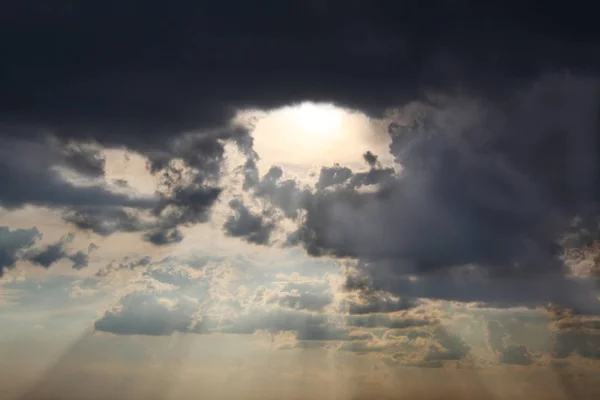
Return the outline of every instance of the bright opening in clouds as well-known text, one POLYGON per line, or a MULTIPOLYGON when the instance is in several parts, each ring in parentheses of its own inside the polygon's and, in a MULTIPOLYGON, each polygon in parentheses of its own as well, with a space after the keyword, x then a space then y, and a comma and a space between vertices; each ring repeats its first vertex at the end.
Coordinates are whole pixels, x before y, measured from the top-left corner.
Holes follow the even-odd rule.
POLYGON ((390 163, 392 160, 387 149, 390 141, 382 130, 383 124, 372 119, 360 112, 338 107, 331 104, 305 102, 298 105, 284 107, 264 112, 243 111, 238 117, 241 121, 252 121, 252 136, 254 140, 254 149, 259 156, 259 170, 264 173, 273 165, 279 165, 298 172, 304 172, 332 162, 361 168, 364 164, 362 156, 366 147, 382 156, 382 161, 390 163))
POLYGON ((600 29, 595 12, 551 2, 540 8, 492 2, 273 1, 118 1, 50 2, 23 0, 4 3, 0 17, 3 59, 0 72, 0 400, 394 399, 595 400, 600 398, 600 61, 600 29))

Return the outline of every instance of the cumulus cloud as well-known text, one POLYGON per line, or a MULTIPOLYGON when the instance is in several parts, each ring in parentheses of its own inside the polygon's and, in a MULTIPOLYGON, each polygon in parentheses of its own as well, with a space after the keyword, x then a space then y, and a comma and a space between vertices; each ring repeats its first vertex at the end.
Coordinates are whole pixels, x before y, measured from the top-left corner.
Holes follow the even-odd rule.
POLYGON ((136 334, 141 335, 169 335, 176 331, 181 332, 191 332, 199 329, 192 319, 197 304, 192 301, 181 299, 174 300, 167 297, 160 297, 155 294, 141 293, 136 292, 128 295, 121 299, 117 307, 106 312, 103 317, 95 322, 95 330, 100 331, 128 335, 136 334))
POLYGON ((33 247, 43 236, 41 232, 35 227, 27 229, 16 229, 12 230, 4 225, 0 230, 0 277, 5 270, 14 268, 17 260, 24 260, 43 267, 48 268, 58 261, 65 259, 71 262, 73 268, 78 270, 87 267, 89 262, 89 253, 94 250, 95 245, 91 244, 87 252, 81 251, 72 251, 68 249, 68 245, 74 240, 74 234, 70 233, 60 238, 57 242, 49 244, 43 247, 33 247))
MULTIPOLYGON (((595 148, 597 86, 594 79, 570 76, 550 76, 525 86, 511 98, 513 106, 509 111, 485 99, 466 97, 444 97, 410 105, 403 109, 404 125, 390 125, 390 151, 403 168, 399 177, 388 174, 379 190, 366 192, 356 191, 351 172, 339 167, 322 170, 317 187, 302 205, 306 213, 293 242, 301 242, 310 254, 320 256, 352 257, 361 260, 359 268, 371 284, 399 295, 510 304, 542 304, 551 302, 595 312, 599 305, 591 286, 566 277, 570 272, 562 259, 561 238, 572 229, 571 220, 578 215, 589 217, 597 214, 598 193, 595 189, 600 166, 595 148), (334 190, 323 189, 336 183, 334 190), (555 160, 549 168, 546 159, 555 160), (579 163, 583 156, 587 167, 579 163)), ((386 170, 373 168, 369 174, 386 170)))

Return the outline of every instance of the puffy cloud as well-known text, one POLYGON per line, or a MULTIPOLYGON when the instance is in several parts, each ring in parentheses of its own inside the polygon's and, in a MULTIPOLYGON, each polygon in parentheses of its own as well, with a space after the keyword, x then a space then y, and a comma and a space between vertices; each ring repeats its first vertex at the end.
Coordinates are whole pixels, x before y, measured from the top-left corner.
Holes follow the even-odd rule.
POLYGON ((421 332, 405 346, 404 351, 396 352, 383 360, 389 365, 398 365, 411 367, 434 368, 440 368, 444 366, 447 361, 454 362, 463 360, 469 354, 470 348, 461 338, 456 335, 449 332, 443 327, 440 326, 435 328, 430 332, 421 332))
POLYGON ((38 265, 48 269, 53 264, 63 259, 71 260, 73 269, 81 269, 87 267, 89 262, 89 253, 94 247, 90 247, 87 254, 81 251, 70 253, 67 247, 73 240, 75 236, 72 232, 68 234, 63 236, 55 243, 50 244, 42 248, 29 250, 23 257, 35 265, 38 265))
POLYGON ((264 221, 263 216, 254 214, 238 199, 234 199, 229 202, 229 207, 236 213, 227 219, 224 225, 225 232, 230 236, 243 238, 250 243, 259 244, 268 244, 270 236, 275 226, 273 223, 264 221))
MULTIPOLYGON (((302 206, 306 213, 292 243, 301 242, 310 254, 358 258, 358 269, 376 289, 388 290, 401 296, 487 302, 498 305, 543 305, 551 302, 594 313, 600 308, 593 286, 581 279, 567 277, 570 273, 562 258, 561 239, 572 229, 571 222, 577 214, 589 219, 597 214, 597 179, 600 175, 599 155, 595 149, 597 89, 594 78, 568 76, 550 76, 526 86, 510 98, 513 105, 509 111, 489 100, 467 97, 434 97, 427 103, 415 103, 404 108, 400 117, 405 125, 390 125, 390 151, 403 168, 398 178, 386 173, 380 189, 368 192, 355 190, 351 175, 335 176, 345 170, 335 166, 335 172, 322 171, 318 188, 308 196, 302 206), (340 184, 332 190, 323 190, 334 182, 340 184), (549 169, 546 159, 556 160, 549 169)), ((384 169, 371 169, 364 179, 375 171, 381 174, 384 169)))
POLYGON ((58 261, 65 259, 71 261, 73 269, 81 269, 87 267, 89 262, 89 253, 94 250, 91 243, 87 253, 80 250, 72 252, 66 247, 74 240, 74 234, 70 233, 62 237, 56 242, 40 248, 32 248, 43 236, 41 232, 35 227, 28 229, 17 229, 13 230, 4 226, 0 228, 0 275, 1 277, 5 270, 14 268, 17 260, 25 260, 37 265, 48 268, 58 261))
POLYGON ((176 331, 183 332, 193 332, 204 329, 204 325, 193 320, 193 316, 198 303, 183 299, 174 299, 158 296, 154 293, 144 293, 136 292, 127 295, 121 299, 118 306, 106 312, 102 318, 96 321, 94 325, 96 330, 125 335, 169 335, 176 331))
POLYGON ((405 310, 418 306, 419 302, 413 299, 401 298, 396 298, 384 292, 373 292, 369 293, 360 293, 360 296, 356 299, 351 299, 347 301, 348 311, 351 314, 387 313, 405 310))
POLYGON ((0 228, 0 277, 2 276, 5 270, 14 268, 17 261, 21 256, 23 252, 35 244, 36 241, 40 239, 42 235, 36 227, 28 229, 16 229, 12 230, 8 227, 2 225, 0 228))
POLYGON ((287 283, 275 294, 269 298, 269 303, 277 303, 280 307, 297 310, 301 310, 317 312, 323 312, 328 305, 332 304, 334 298, 329 286, 329 282, 292 282, 287 283))

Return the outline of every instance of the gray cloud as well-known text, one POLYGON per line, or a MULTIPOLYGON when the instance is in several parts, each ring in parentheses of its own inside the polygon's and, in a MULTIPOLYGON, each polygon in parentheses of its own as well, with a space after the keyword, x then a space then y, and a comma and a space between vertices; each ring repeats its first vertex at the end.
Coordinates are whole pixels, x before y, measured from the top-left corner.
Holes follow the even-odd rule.
POLYGON ((229 202, 229 207, 236 213, 229 217, 224 224, 225 231, 229 236, 242 238, 250 243, 267 245, 275 225, 271 222, 265 221, 265 217, 253 213, 244 205, 242 201, 238 199, 234 199, 229 202))
POLYGON ((34 264, 46 268, 50 268, 55 263, 61 260, 66 259, 71 260, 73 269, 81 269, 87 267, 89 262, 89 255, 81 251, 71 252, 66 248, 74 239, 74 233, 70 233, 63 236, 55 243, 50 244, 42 248, 29 250, 24 254, 24 258, 34 264))
POLYGON ((600 307, 591 286, 580 280, 567 279, 568 270, 561 259, 560 239, 571 229, 571 218, 580 214, 587 218, 597 214, 596 203, 600 195, 596 189, 600 166, 595 144, 598 86, 595 79, 570 76, 550 76, 528 85, 513 95, 510 110, 483 99, 464 97, 443 97, 407 106, 402 117, 409 125, 390 125, 391 152, 403 168, 401 175, 385 174, 384 184, 378 191, 364 192, 355 191, 352 177, 335 178, 341 167, 331 172, 323 169, 317 189, 302 204, 307 216, 291 242, 303 244, 310 255, 329 256, 360 258, 359 268, 377 288, 410 297, 431 297, 450 300, 478 301, 509 305, 539 305, 550 302, 594 312, 600 307), (331 190, 322 189, 334 182, 344 184, 331 190), (549 95, 553 98, 552 104, 545 101, 549 95), (557 160, 548 167, 548 159, 557 160))
POLYGON ((418 306, 419 302, 413 299, 403 298, 393 298, 386 293, 368 292, 362 292, 360 298, 360 302, 354 301, 347 301, 348 313, 353 314, 388 313, 405 310, 418 306))
POLYGON ((493 351, 497 354, 498 362, 503 364, 526 365, 531 365, 534 361, 533 356, 525 345, 521 344, 506 343, 504 339, 509 337, 506 327, 504 327, 497 321, 492 321, 487 322, 488 340, 489 344, 493 351))
POLYGON ((105 170, 106 160, 101 148, 87 143, 68 142, 57 147, 61 155, 65 166, 87 176, 94 177, 100 177, 104 176, 105 170))
POLYGON ((82 207, 66 211, 63 215, 63 219, 77 228, 86 231, 91 231, 102 236, 108 236, 117 232, 137 232, 149 228, 151 225, 140 217, 136 211, 122 208, 106 207, 82 207))
POLYGON ((169 335, 175 332, 192 332, 202 329, 202 320, 199 325, 194 322, 192 316, 196 309, 196 304, 183 299, 175 300, 174 305, 162 301, 153 293, 132 293, 120 299, 120 308, 107 311, 104 316, 95 322, 94 326, 97 331, 101 331, 124 335, 169 335))
POLYGON ((425 337, 429 340, 425 351, 414 351, 415 349, 410 347, 404 352, 399 352, 392 354, 392 356, 383 360, 389 365, 398 365, 410 367, 433 368, 440 368, 444 366, 447 361, 459 361, 465 358, 470 352, 470 347, 458 336, 449 332, 444 327, 438 326, 431 332, 419 332, 419 337, 425 337))
POLYGON ((110 264, 103 268, 97 271, 96 276, 99 277, 103 277, 107 276, 116 271, 121 270, 134 270, 139 267, 144 267, 149 266, 152 260, 151 257, 147 256, 140 257, 142 258, 131 260, 127 257, 120 263, 111 262, 110 264))
POLYGON ((290 331, 295 331, 297 340, 306 341, 352 340, 360 339, 362 337, 349 334, 345 328, 336 326, 335 324, 329 321, 328 316, 321 314, 314 314, 300 311, 280 310, 272 311, 260 311, 253 313, 238 316, 230 326, 223 327, 223 332, 228 333, 247 334, 251 334, 259 330, 265 330, 272 333, 290 331))
POLYGON ((25 229, 15 229, 13 230, 5 226, 0 226, 0 276, 1 278, 5 270, 14 268, 17 261, 22 255, 22 253, 34 245, 37 240, 41 239, 42 235, 36 227, 25 229))
POLYGON ((370 315, 353 315, 346 317, 346 323, 350 326, 370 328, 379 327, 383 327, 393 329, 400 329, 433 325, 437 324, 436 320, 399 317, 390 317, 389 315, 381 314, 372 314, 370 315))
MULTIPOLYGON (((168 134, 175 135, 202 127, 218 126, 231 117, 236 108, 249 107, 265 108, 307 100, 335 102, 377 114, 389 107, 413 98, 424 88, 454 89, 459 81, 466 90, 500 95, 544 66, 559 68, 598 65, 589 33, 566 32, 563 24, 544 24, 534 21, 538 15, 527 8, 512 10, 492 5, 475 9, 451 3, 439 3, 436 7, 356 4, 351 6, 334 0, 318 12, 312 4, 281 4, 259 12, 256 8, 238 1, 200 6, 184 2, 168 9, 135 2, 120 6, 119 15, 112 12, 118 3, 111 0, 100 4, 78 4, 69 8, 69 12, 39 7, 33 1, 10 7, 3 22, 3 34, 10 38, 25 30, 37 30, 38 38, 7 45, 2 85, 5 89, 0 114, 3 125, 12 128, 13 135, 35 135, 35 128, 44 128, 68 137, 98 139, 101 143, 160 148, 168 134), (369 37, 380 43, 404 43, 400 46, 383 46, 384 51, 363 51, 371 42, 369 37), (424 16, 437 24, 423 33, 424 16), (141 37, 138 32, 152 32, 151 36, 141 37), (365 29, 356 31, 357 19, 365 29), (49 48, 59 48, 58 52, 47 52, 49 48), (31 49, 27 55, 22 48, 31 49)), ((546 12, 556 20, 587 19, 580 14, 548 6, 546 12)))

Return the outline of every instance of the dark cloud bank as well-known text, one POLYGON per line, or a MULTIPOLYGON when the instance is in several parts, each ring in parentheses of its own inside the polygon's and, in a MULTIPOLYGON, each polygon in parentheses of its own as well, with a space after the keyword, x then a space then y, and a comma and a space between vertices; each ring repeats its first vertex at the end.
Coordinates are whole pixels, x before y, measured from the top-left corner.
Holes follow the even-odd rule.
MULTIPOLYGON (((64 2, 52 8, 40 1, 22 1, 6 7, 0 20, 4 61, 0 69, 0 141, 0 205, 8 209, 29 204, 64 208, 66 221, 104 236, 117 232, 143 232, 143 238, 159 246, 182 240, 181 226, 206 222, 221 192, 220 181, 225 142, 234 142, 247 157, 245 189, 268 201, 287 218, 301 218, 301 226, 288 243, 303 245, 311 255, 360 259, 358 277, 350 276, 347 287, 368 293, 383 290, 404 296, 480 302, 501 306, 558 304, 586 312, 598 311, 593 280, 567 280, 559 242, 570 232, 570 246, 583 246, 596 238, 600 181, 598 129, 598 32, 594 18, 576 7, 545 5, 542 11, 527 5, 510 9, 491 2, 441 2, 435 7, 387 2, 270 3, 267 7, 240 1, 204 2, 64 2), (381 117, 389 107, 402 110, 390 128, 390 151, 403 168, 401 175, 380 165, 375 154, 365 153, 368 172, 354 172, 343 166, 324 166, 315 189, 303 190, 292 180, 284 180, 276 167, 260 179, 249 130, 227 124, 237 109, 251 107, 269 108, 306 100, 331 102, 381 117), (67 168, 91 179, 103 176, 104 162, 98 147, 125 147, 148 156, 150 170, 164 182, 153 198, 131 197, 99 183, 83 187, 66 180, 58 171, 67 168), (378 190, 360 190, 377 183, 378 190)), ((230 204, 236 215, 225 224, 226 233, 256 243, 267 243, 274 227, 236 200, 230 204)), ((13 265, 14 249, 28 245, 13 242, 2 264, 13 265)))

